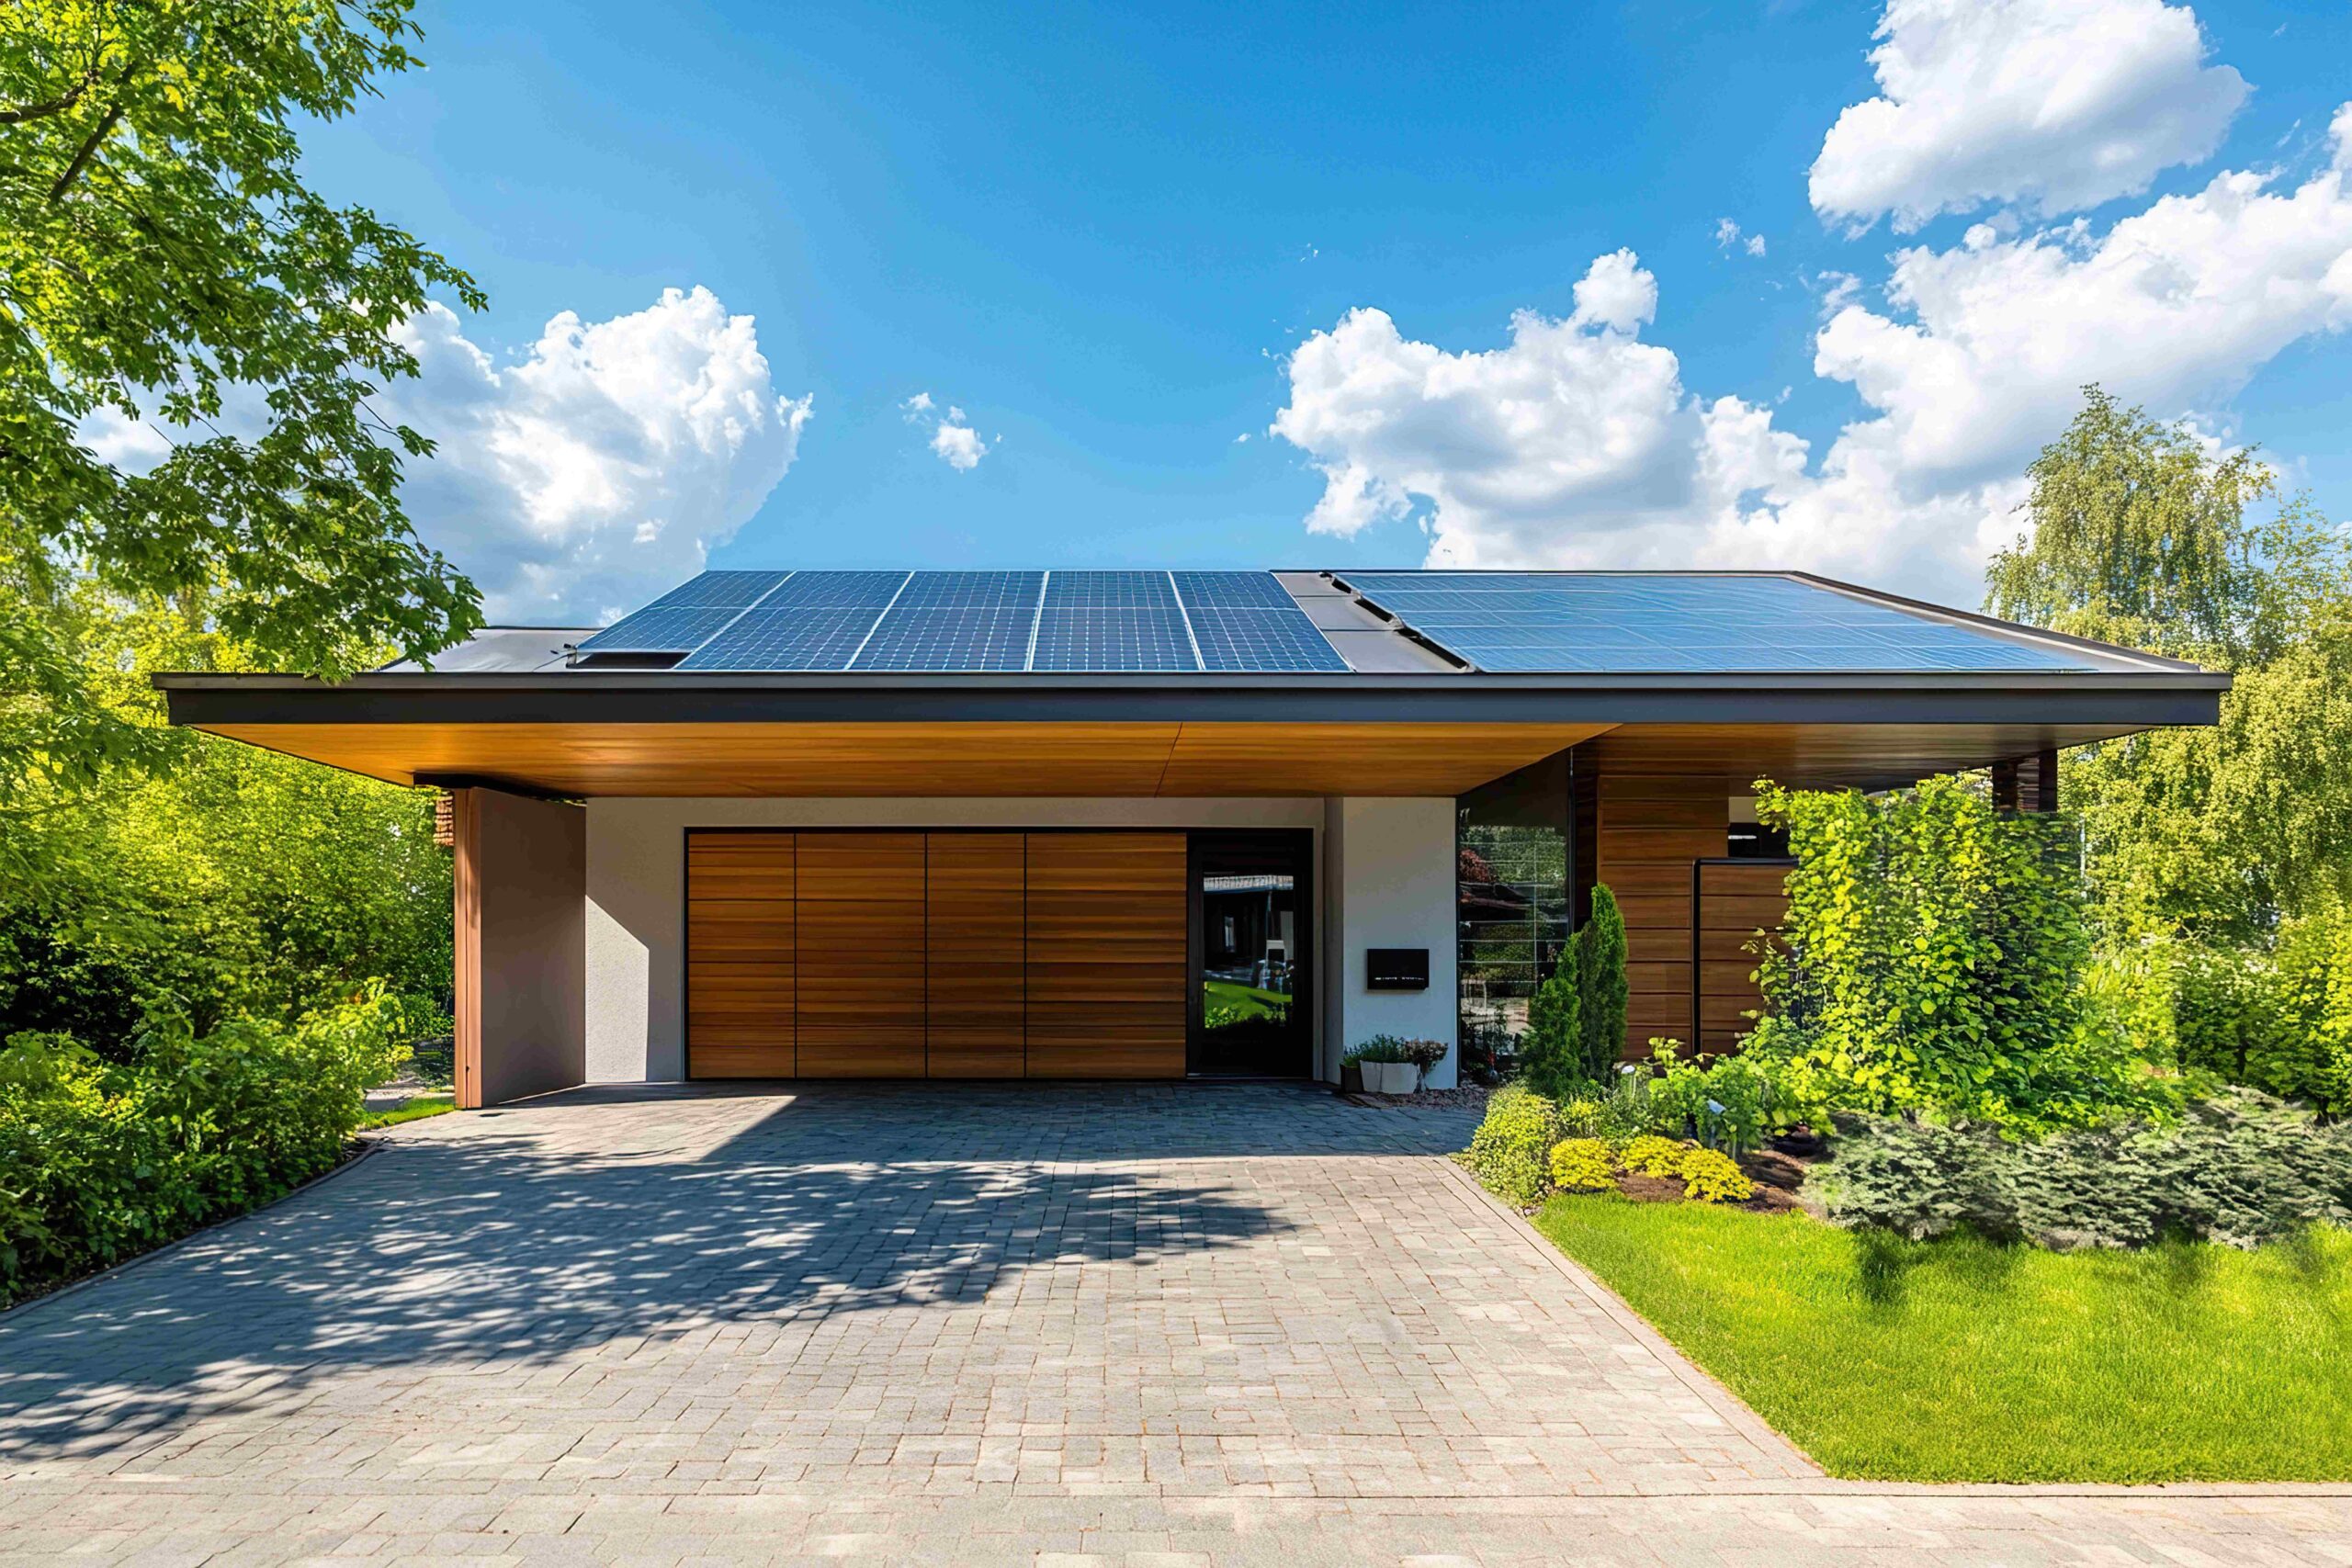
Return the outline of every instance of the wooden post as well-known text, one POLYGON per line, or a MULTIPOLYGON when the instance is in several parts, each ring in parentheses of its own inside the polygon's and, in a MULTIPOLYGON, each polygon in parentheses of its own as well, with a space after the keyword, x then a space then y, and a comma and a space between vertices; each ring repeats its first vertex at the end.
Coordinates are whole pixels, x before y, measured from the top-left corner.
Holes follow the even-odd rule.
POLYGON ((470 787, 450 790, 454 856, 455 999, 454 1049, 455 1102, 459 1109, 479 1109, 482 1103, 481 1041, 481 897, 479 793, 470 787))
POLYGON ((2025 809, 2040 813, 2055 813, 2059 808, 2059 784, 2057 750, 2053 748, 2043 750, 2034 758, 2030 786, 2024 802, 2025 809))
POLYGON ((1992 798, 1995 810, 2013 813, 2020 808, 2019 764, 2014 760, 1995 761, 1991 767, 1992 798))

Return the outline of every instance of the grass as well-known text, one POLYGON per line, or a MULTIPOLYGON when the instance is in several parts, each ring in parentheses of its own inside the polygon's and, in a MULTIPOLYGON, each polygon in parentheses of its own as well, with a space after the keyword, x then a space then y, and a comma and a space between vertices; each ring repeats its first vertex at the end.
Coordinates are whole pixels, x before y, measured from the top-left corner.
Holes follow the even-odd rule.
POLYGON ((1833 1227, 1807 1218, 1600 1196, 1555 1198, 1534 1219, 1541 1230, 1835 1476, 1928 1482, 2346 1481, 2352 1473, 2352 1234, 2331 1230, 2254 1253, 2185 1242, 2137 1253, 2058 1254, 1962 1237, 1924 1244, 1833 1227))
POLYGON ((1285 1015, 1293 998, 1283 993, 1228 981, 1204 980, 1203 984, 1205 1003, 1231 1009, 1241 1018, 1265 1016, 1281 1017, 1285 1015))
POLYGON ((449 1095, 425 1094, 413 1097, 398 1107, 367 1114, 360 1124, 362 1130, 378 1129, 455 1111, 454 1099, 449 1095))

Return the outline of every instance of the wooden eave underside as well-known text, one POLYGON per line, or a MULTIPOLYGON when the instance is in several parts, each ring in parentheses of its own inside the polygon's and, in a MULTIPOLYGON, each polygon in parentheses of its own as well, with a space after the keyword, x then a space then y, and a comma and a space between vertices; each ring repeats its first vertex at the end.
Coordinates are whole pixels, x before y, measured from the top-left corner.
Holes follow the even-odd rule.
POLYGON ((1452 795, 1587 740, 1604 772, 1717 777, 1736 791, 1761 775, 1792 784, 1882 785, 2107 738, 2117 727, 1900 724, 1611 725, 1586 723, 1009 722, 854 723, 208 723, 206 731, 401 784, 461 779, 568 796, 1107 796, 1452 795))

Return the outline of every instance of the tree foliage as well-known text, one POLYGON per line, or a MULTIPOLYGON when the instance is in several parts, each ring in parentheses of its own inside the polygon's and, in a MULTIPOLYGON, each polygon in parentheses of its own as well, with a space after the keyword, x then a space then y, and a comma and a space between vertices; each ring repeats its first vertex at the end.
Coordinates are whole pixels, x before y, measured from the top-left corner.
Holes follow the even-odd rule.
POLYGON ((2091 944, 2070 828, 2060 818, 1995 811, 1983 789, 1947 775, 1877 797, 1851 791, 1803 793, 1758 783, 1758 820, 1787 830, 1798 865, 1790 873, 1783 943, 1765 955, 1759 974, 1768 1010, 1747 1044, 1785 1093, 1823 1109, 1968 1118, 2030 1133, 2098 1122, 2156 1096, 2126 1036, 2087 1002, 2091 944))
POLYGON ((2250 450, 2217 457, 2188 434, 2121 408, 2094 386, 2075 423, 2034 463, 2026 511, 2033 531, 1993 562, 1987 604, 1997 614, 2232 671, 2218 728, 2158 730, 2070 752, 2064 765, 2067 803, 2083 825, 2098 920, 2113 933, 2184 931, 2233 943, 2261 942, 2295 910, 2346 893, 2352 839, 2352 547, 2301 498, 2278 499, 2275 478, 2250 450))
MULTIPOLYGON (((125 771, 85 789, 29 780, 0 824, 12 863, 39 873, 0 877, 0 1039, 17 1030, 68 1031, 102 1053, 118 1049, 156 1006, 185 1011, 200 1031, 241 1013, 278 1018, 380 976, 397 991, 447 1007, 452 964, 449 856, 432 841, 432 796, 209 736, 188 735, 176 767, 157 775, 125 771)), ((124 727, 159 727, 143 678, 150 668, 248 669, 253 655, 213 629, 202 602, 85 607, 96 592, 85 584, 68 601, 92 629, 86 685, 124 727)))
POLYGON ((331 204, 301 181, 296 123, 345 115, 379 75, 409 67, 410 0, 24 0, 0 10, 0 779, 88 785, 116 762, 159 763, 173 754, 169 733, 134 721, 92 689, 82 636, 92 614, 116 600, 202 592, 222 629, 274 668, 334 678, 361 668, 387 644, 418 655, 447 645, 480 623, 474 588, 413 536, 397 496, 402 458, 429 454, 428 441, 372 413, 368 400, 386 380, 416 369, 396 330, 440 287, 478 309, 482 299, 468 276, 365 208, 331 204))
POLYGON ((1563 1098, 1588 1077, 1583 1061, 1582 991, 1579 971, 1580 945, 1574 939, 1563 945, 1555 971, 1541 983, 1530 1000, 1527 1027, 1517 1044, 1520 1077, 1538 1093, 1555 1099, 1563 1098))

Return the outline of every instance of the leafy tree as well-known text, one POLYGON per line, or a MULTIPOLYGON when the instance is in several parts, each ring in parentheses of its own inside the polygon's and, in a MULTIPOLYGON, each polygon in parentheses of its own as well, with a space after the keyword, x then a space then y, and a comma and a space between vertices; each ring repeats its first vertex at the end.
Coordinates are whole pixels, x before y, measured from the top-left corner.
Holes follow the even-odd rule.
MULTIPOLYGON (((432 793, 401 788, 209 736, 192 736, 176 767, 157 775, 121 771, 84 790, 32 780, 11 831, 21 853, 42 866, 42 876, 0 878, 0 1040, 18 1030, 67 1032, 103 1052, 116 1052, 155 1006, 184 1010, 199 1031, 243 1013, 280 1020, 381 976, 397 991, 446 1009, 451 981, 450 860, 432 840, 432 793)), ((200 597, 187 604, 118 605, 91 615, 88 685, 127 726, 160 724, 146 702, 145 670, 249 668, 250 655, 213 630, 200 597)), ((72 604, 96 596, 85 584, 72 604)))
POLYGON ((334 206, 301 182, 296 124, 346 114, 381 74, 410 67, 410 0, 23 0, 0 10, 0 780, 88 786, 114 764, 160 765, 183 743, 170 731, 136 720, 94 688, 84 642, 93 616, 117 601, 203 592, 220 627, 271 667, 335 678, 362 667, 386 645, 422 656, 480 624, 475 589, 414 537, 396 494, 402 459, 429 454, 428 441, 374 414, 368 401, 384 381, 417 368, 396 330, 440 287, 478 309, 483 299, 468 276, 364 208, 334 206), (109 460, 100 447, 143 446, 152 465, 109 460))
POLYGON ((2063 819, 1995 811, 1982 789, 1943 775, 1878 797, 1853 792, 1792 793, 1758 781, 1759 820, 1787 829, 1794 856, 1781 945, 1766 954, 1759 973, 1767 1007, 1746 1048, 1784 1087, 1819 1110, 1963 1116, 2032 1133, 2056 1126, 2095 1124, 2149 1104, 2155 1091, 2125 1034, 2088 1004, 2091 942, 2068 828, 2063 819))
POLYGON ((1591 1081, 1603 1082, 1620 1062, 1623 1050, 1629 1007, 1628 942, 1623 914, 1611 888, 1598 884, 1592 888, 1590 916, 1575 936, 1578 1000, 1577 1014, 1577 1057, 1580 1074, 1591 1081))
POLYGON ((1991 565, 1987 607, 2006 615, 2230 670, 2236 676, 2216 728, 2155 731, 2069 752, 2064 765, 2068 805, 2082 824, 2099 923, 2112 934, 2177 931, 2238 944, 2265 942, 2284 917, 2352 889, 2352 544, 2301 498, 2278 499, 2275 477, 2249 450, 2218 457, 2185 431, 2157 423, 2091 387, 2076 421, 2033 463, 2026 511, 2034 529, 1991 565))

